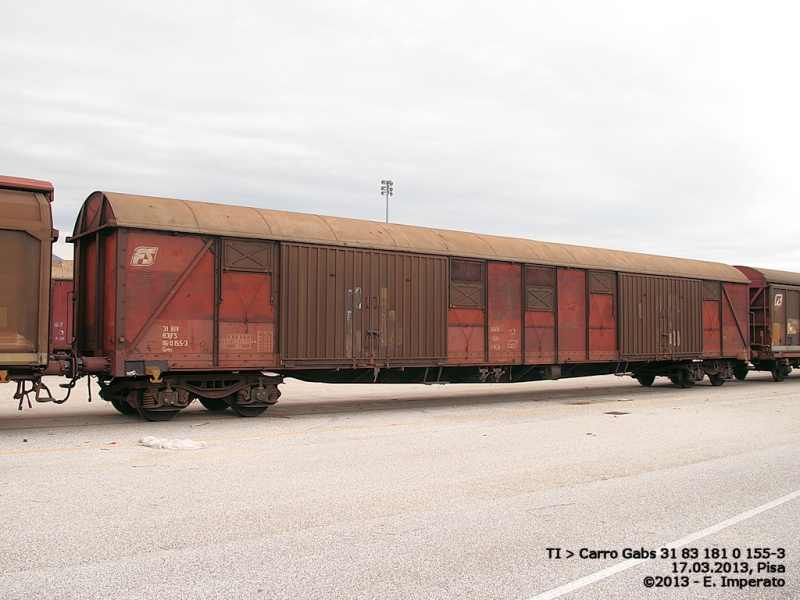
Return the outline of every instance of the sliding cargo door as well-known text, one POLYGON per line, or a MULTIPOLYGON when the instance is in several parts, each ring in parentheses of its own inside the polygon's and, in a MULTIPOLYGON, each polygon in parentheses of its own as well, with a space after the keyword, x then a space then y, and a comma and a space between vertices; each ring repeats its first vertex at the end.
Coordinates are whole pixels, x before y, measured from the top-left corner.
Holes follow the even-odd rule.
POLYGON ((703 342, 702 281, 652 276, 619 274, 620 319, 620 352, 622 360, 671 359, 699 358, 702 354, 703 342))
POLYGON ((407 363, 422 359, 444 359, 446 355, 447 315, 447 262, 445 258, 387 252, 286 243, 281 245, 281 265, 280 346, 284 364, 389 365, 407 363))

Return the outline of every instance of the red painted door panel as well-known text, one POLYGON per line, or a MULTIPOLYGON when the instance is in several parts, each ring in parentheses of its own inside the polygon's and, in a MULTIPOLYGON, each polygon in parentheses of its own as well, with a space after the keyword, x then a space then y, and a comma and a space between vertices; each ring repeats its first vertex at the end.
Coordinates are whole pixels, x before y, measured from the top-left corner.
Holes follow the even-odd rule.
POLYGON ((586 323, 586 271, 572 269, 558 269, 558 284, 557 288, 558 300, 558 362, 574 362, 586 360, 587 356, 586 342, 587 338, 586 323))
POLYGON ((468 363, 481 363, 486 361, 485 340, 485 316, 482 309, 462 308, 451 308, 449 312, 448 323, 449 338, 448 343, 448 356, 451 362, 459 364, 468 363))
POLYGON ((126 264, 125 338, 133 347, 129 347, 127 360, 167 360, 171 367, 186 368, 208 367, 213 365, 214 275, 215 261, 213 253, 204 249, 205 240, 197 236, 174 236, 150 233, 131 232, 128 238, 126 264), (147 325, 159 307, 168 297, 168 302, 151 325, 147 325), (177 285, 184 273, 186 277, 181 284, 177 285), (198 262, 191 268, 196 258, 198 262))
POLYGON ((589 327, 589 356, 590 360, 617 360, 617 345, 616 322, 614 305, 616 296, 609 294, 590 294, 589 327))
POLYGON ((720 300, 703 301, 703 327, 704 331, 703 342, 703 353, 704 357, 716 357, 720 355, 721 349, 720 342, 721 338, 720 333, 721 329, 720 324, 720 300))
POLYGON ((72 338, 72 312, 73 280, 53 280, 51 287, 51 332, 50 334, 51 346, 53 350, 70 350, 72 338))
POLYGON ((748 334, 748 291, 745 285, 729 283, 723 284, 722 315, 723 353, 727 356, 733 356, 737 355, 743 357, 747 356, 747 343, 746 339, 748 334))
POLYGON ((521 338, 523 330, 522 317, 522 266, 504 263, 488 263, 488 298, 489 362, 499 364, 522 364, 522 343, 521 338))
POLYGON ((528 311, 525 315, 525 346, 526 364, 553 364, 556 358, 555 347, 555 313, 550 311, 528 311))
POLYGON ((277 364, 277 351, 275 341, 275 323, 272 293, 272 275, 265 273, 240 273, 222 271, 222 299, 219 311, 219 366, 253 366, 277 364))

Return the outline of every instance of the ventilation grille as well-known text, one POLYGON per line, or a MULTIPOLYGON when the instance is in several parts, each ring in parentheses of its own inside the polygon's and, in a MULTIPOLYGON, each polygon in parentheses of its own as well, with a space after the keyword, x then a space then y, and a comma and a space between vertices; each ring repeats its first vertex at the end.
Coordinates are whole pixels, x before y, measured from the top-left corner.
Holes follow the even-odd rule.
POLYGON ((451 260, 451 282, 476 283, 483 284, 483 263, 476 261, 451 260))
POLYGON ((536 267, 530 267, 526 267, 526 272, 525 276, 527 285, 546 287, 553 287, 554 275, 554 268, 536 267))

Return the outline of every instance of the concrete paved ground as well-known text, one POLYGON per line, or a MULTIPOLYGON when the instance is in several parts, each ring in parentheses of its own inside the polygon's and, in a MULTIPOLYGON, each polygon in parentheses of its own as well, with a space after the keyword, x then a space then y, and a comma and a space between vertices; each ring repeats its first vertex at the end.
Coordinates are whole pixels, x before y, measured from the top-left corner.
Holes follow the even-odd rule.
POLYGON ((510 385, 430 386, 332 386, 288 381, 281 402, 257 419, 212 413, 194 405, 168 423, 149 423, 121 415, 98 399, 87 405, 85 387, 64 406, 42 405, 18 413, 11 386, 0 386, 0 598, 532 598, 589 576, 594 580, 572 585, 564 598, 792 598, 800 595, 800 499, 786 496, 800 490, 800 376, 778 384, 758 373, 716 389, 706 382, 682 391, 660 379, 649 389, 627 378, 606 377, 510 385), (703 536, 677 549, 677 559, 653 559, 606 576, 604 569, 625 563, 623 549, 655 550, 699 532, 703 536), (202 450, 156 450, 137 444, 142 435, 206 441, 202 450), (783 580, 784 587, 764 589, 722 587, 722 576, 783 580), (645 588, 646 576, 666 585, 675 570, 688 569, 686 588, 645 588), (548 547, 574 552, 607 551, 605 558, 548 558, 548 547), (761 562, 764 573, 733 574, 745 561, 755 571, 761 562), (716 549, 728 552, 726 560, 704 559, 716 549), (700 556, 681 560, 684 548, 700 556))

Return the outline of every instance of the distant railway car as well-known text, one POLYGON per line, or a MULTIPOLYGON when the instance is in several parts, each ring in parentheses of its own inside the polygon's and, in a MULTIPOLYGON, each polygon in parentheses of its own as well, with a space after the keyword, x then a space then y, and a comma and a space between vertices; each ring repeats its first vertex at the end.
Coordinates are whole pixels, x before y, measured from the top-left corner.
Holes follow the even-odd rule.
POLYGON ((96 191, 84 202, 71 239, 76 245, 76 352, 86 361, 108 364, 99 376, 104 397, 125 413, 135 410, 148 419, 167 419, 197 397, 211 410, 230 408, 244 416, 259 414, 277 400, 282 374, 313 381, 348 382, 521 381, 611 373, 627 373, 649 386, 657 375, 668 376, 677 386, 688 387, 706 376, 718 386, 749 360, 747 278, 738 270, 722 264, 348 219, 96 191))
POLYGON ((50 323, 50 337, 51 351, 57 353, 70 352, 72 348, 72 308, 73 286, 73 260, 67 260, 53 259, 52 264, 50 307, 51 318, 50 323))
MULTIPOLYGON (((776 270, 737 266, 737 268, 750 279, 749 298, 751 351, 751 362, 757 370, 770 371, 775 381, 782 381, 791 371, 793 367, 800 367, 800 274, 776 270)), ((741 371, 736 374, 739 379, 743 379, 747 371, 741 371)))
POLYGON ((37 380, 49 363, 49 304, 52 243, 59 234, 52 227, 51 203, 53 199, 53 186, 49 182, 0 176, 0 276, 0 374, 0 381, 18 380, 37 380))

